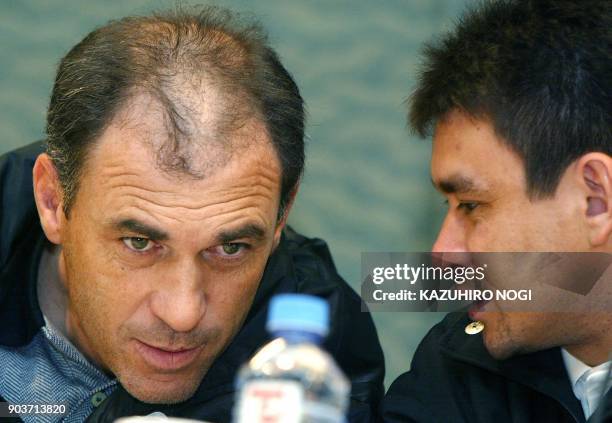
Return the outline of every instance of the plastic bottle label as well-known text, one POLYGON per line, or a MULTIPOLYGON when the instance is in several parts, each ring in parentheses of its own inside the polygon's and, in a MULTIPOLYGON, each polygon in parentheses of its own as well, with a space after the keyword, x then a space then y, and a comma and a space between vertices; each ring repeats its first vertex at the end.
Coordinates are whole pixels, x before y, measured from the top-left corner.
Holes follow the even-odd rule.
POLYGON ((294 381, 262 380, 248 382, 243 388, 239 401, 238 414, 237 423, 300 423, 303 413, 303 391, 300 385, 294 381))

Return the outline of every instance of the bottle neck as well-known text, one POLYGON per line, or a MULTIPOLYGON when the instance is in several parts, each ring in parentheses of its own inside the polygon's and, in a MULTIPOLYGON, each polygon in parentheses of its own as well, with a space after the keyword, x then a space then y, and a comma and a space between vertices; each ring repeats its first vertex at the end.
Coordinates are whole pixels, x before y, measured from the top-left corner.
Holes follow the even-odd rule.
POLYGON ((286 342, 290 344, 309 343, 320 345, 323 341, 323 336, 312 332, 300 330, 278 330, 273 333, 274 337, 279 337, 285 339, 286 342))

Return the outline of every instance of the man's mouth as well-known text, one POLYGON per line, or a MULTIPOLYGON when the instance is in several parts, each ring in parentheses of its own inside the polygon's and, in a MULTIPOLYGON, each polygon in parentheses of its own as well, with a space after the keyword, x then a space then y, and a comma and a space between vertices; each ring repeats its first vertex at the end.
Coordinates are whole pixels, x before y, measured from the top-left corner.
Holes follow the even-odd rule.
POLYGON ((468 310, 468 314, 471 320, 480 320, 480 317, 485 310, 485 306, 491 301, 483 300, 477 300, 479 301, 474 301, 470 306, 468 310))
POLYGON ((145 362, 150 366, 159 370, 166 371, 175 371, 188 366, 193 363, 203 348, 203 345, 195 347, 158 346, 151 345, 135 339, 135 347, 145 362))
MULTIPOLYGON (((472 302, 468 309, 468 314, 470 318, 475 321, 480 320, 487 304, 491 302, 491 300, 480 299, 472 302)), ((481 292, 487 289, 491 289, 485 281, 475 280, 458 287, 462 290, 472 290, 476 291, 481 292)))

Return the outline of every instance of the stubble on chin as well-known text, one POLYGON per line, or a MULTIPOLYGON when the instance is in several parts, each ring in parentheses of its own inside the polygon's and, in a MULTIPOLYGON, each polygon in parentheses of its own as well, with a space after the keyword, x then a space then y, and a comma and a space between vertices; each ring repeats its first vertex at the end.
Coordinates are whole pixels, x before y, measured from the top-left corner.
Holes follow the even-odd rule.
POLYGON ((191 377, 187 378, 178 375, 175 382, 171 383, 165 383, 137 374, 129 369, 123 371, 119 370, 117 376, 118 380, 128 393, 137 399, 143 402, 153 404, 174 404, 186 401, 194 395, 208 370, 208 366, 191 377))
POLYGON ((509 325, 503 314, 497 313, 494 324, 491 323, 485 324, 485 328, 483 332, 483 342, 490 355, 497 360, 505 360, 516 354, 518 348, 509 325))

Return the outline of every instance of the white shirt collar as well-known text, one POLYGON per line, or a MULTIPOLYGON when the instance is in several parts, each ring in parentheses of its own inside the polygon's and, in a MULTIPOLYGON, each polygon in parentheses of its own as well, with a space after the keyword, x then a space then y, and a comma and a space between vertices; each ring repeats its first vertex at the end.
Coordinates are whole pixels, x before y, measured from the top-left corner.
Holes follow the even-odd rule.
POLYGON ((597 408, 604 392, 608 390, 612 382, 609 378, 610 374, 610 366, 612 366, 612 361, 605 362, 595 367, 590 367, 578 359, 562 348, 562 356, 572 387, 574 394, 580 401, 586 418, 588 419, 597 408))
POLYGON ((563 359, 570 381, 573 388, 575 387, 578 380, 583 374, 592 368, 576 358, 563 348, 561 350, 563 359))

